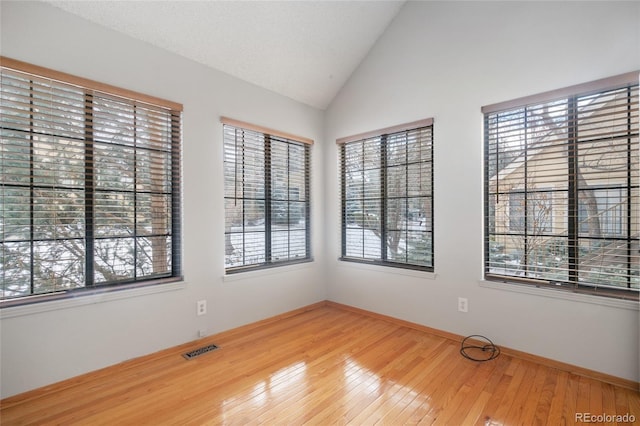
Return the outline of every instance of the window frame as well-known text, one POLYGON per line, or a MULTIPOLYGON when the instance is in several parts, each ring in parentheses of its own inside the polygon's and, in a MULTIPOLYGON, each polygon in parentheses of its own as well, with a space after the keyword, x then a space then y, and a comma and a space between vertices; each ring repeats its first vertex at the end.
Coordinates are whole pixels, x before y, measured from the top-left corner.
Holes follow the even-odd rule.
POLYGON ((223 126, 223 159, 225 214, 225 276, 239 273, 286 266, 296 264, 312 262, 311 219, 311 148, 314 142, 312 139, 223 116, 219 118, 223 126), (262 166, 263 176, 254 176, 258 181, 263 178, 262 196, 259 200, 264 202, 263 215, 260 219, 264 224, 264 230, 255 232, 264 233, 263 261, 246 261, 247 247, 244 243, 246 234, 250 231, 245 231, 246 221, 244 204, 242 208, 242 232, 232 231, 231 215, 227 210, 227 201, 234 200, 243 202, 248 199, 243 196, 228 195, 227 180, 228 166, 233 166, 234 193, 237 192, 238 180, 237 181, 238 166, 242 169, 243 180, 240 193, 244 194, 245 171, 247 171, 237 158, 232 162, 227 160, 227 151, 231 142, 227 137, 228 130, 234 130, 234 157, 238 152, 238 132, 243 133, 241 146, 245 146, 244 137, 245 133, 255 140, 262 138, 263 160, 262 166), (304 212, 304 253, 302 257, 292 256, 291 235, 293 231, 302 231, 291 227, 290 215, 292 206, 300 204, 304 212), (287 148, 286 166, 287 196, 283 198, 277 195, 277 189, 271 185, 279 178, 271 176, 279 168, 272 156, 277 155, 277 146, 287 148), (297 162, 298 167, 302 164, 304 188, 290 186, 292 173, 290 165, 292 145, 294 150, 303 148, 301 163, 297 162), (242 235, 242 262, 237 265, 228 265, 227 245, 232 244, 231 236, 242 235), (281 232, 287 232, 287 256, 283 259, 277 258, 273 250, 278 248, 272 237, 281 232), (285 231, 281 230, 277 231, 272 228, 283 225, 276 218, 274 206, 287 204, 287 227, 285 231), (301 189, 304 194, 304 199, 299 201, 301 189), (297 195, 296 200, 290 198, 292 193, 297 195))
MULTIPOLYGON (((638 237, 632 237, 632 226, 637 227, 640 220, 631 213, 634 208, 637 213, 639 207, 637 178, 632 182, 632 174, 631 157, 633 144, 638 149, 638 132, 632 130, 632 120, 639 117, 632 115, 632 107, 638 115, 638 90, 640 71, 635 71, 611 77, 482 107, 484 118, 484 243, 483 275, 486 280, 504 282, 514 284, 524 284, 579 293, 623 299, 639 300, 640 289, 632 288, 630 279, 636 267, 630 262, 637 258, 632 249, 633 245, 638 243, 638 237), (563 128, 566 132, 567 160, 570 172, 567 173, 567 191, 549 190, 553 197, 556 192, 567 192, 567 206, 568 228, 566 236, 548 234, 556 238, 565 238, 569 248, 568 277, 566 281, 556 281, 535 277, 508 275, 506 265, 504 273, 491 271, 491 236, 496 234, 498 213, 490 198, 509 192, 491 189, 490 163, 492 159, 497 162, 497 136, 489 137, 489 116, 503 114, 515 114, 519 110, 526 111, 529 106, 551 105, 561 100, 567 103, 567 121, 563 128), (624 186, 602 183, 594 187, 582 189, 578 186, 577 166, 581 154, 578 150, 579 143, 592 144, 599 140, 586 138, 578 133, 581 112, 577 106, 579 100, 600 95, 609 95, 615 91, 627 91, 629 100, 635 90, 636 101, 632 103, 627 101, 629 132, 614 136, 618 139, 626 139, 628 155, 626 172, 627 177, 624 186), (597 238, 591 236, 584 236, 584 228, 580 220, 583 209, 583 192, 588 191, 596 196, 601 191, 632 191, 626 204, 624 222, 617 225, 625 229, 625 241, 628 246, 627 255, 627 265, 628 284, 627 288, 582 281, 578 278, 580 273, 587 273, 588 263, 582 267, 578 244, 581 240, 597 238), (495 156, 489 146, 492 141, 496 146, 495 156)), ((604 241, 615 235, 605 232, 597 239, 604 241)), ((554 206, 552 201, 552 227, 555 220, 554 206)), ((525 118, 523 124, 525 130, 528 122, 525 118)), ((541 191, 534 186, 532 192, 541 191)), ((606 223, 607 229, 611 228, 612 224, 606 223)), ((526 235, 529 229, 524 229, 526 235)))
MULTIPOLYGON (((56 90, 68 88, 84 95, 84 135, 80 138, 71 138, 63 134, 74 130, 71 124, 49 133, 38 132, 34 126, 40 122, 33 118, 35 109, 31 109, 30 129, 18 131, 25 134, 32 145, 42 137, 50 138, 52 146, 68 139, 82 145, 84 165, 81 192, 84 206, 82 236, 63 239, 59 241, 74 239, 83 241, 82 254, 84 264, 82 285, 71 288, 52 289, 43 293, 34 292, 34 281, 33 263, 30 267, 29 294, 5 297, 0 300, 0 308, 95 294, 107 291, 129 289, 182 281, 181 228, 181 193, 182 105, 177 103, 9 58, 0 56, 0 66, 4 73, 12 73, 29 82, 29 93, 35 93, 35 81, 48 83, 56 90), (142 181, 134 180, 131 190, 124 191, 136 200, 136 194, 163 197, 167 200, 162 204, 172 212, 165 222, 166 233, 149 235, 149 237, 169 237, 171 242, 164 244, 169 264, 164 272, 138 272, 138 262, 134 260, 132 277, 113 280, 95 281, 94 257, 93 246, 101 238, 95 234, 97 210, 94 195, 100 192, 107 194, 114 191, 99 188, 96 182, 98 166, 94 151, 97 145, 112 147, 117 154, 125 148, 134 153, 131 172, 135 176, 138 171, 138 161, 146 161, 142 156, 135 158, 142 153, 148 155, 148 162, 156 161, 151 158, 161 158, 165 167, 160 185, 167 188, 142 190, 138 188, 142 181), (115 103, 131 109, 133 123, 147 114, 156 114, 164 119, 166 132, 160 139, 168 147, 158 151, 150 145, 145 148, 138 144, 136 135, 131 147, 102 141, 95 136, 98 132, 96 110, 94 103, 98 100, 107 103, 115 103)), ((31 181, 29 187, 32 194, 30 198, 30 236, 28 241, 31 247, 43 238, 34 238, 33 204, 38 200, 33 196, 34 188, 46 190, 48 186, 34 184, 33 163, 29 173, 31 181)), ((136 253, 143 248, 138 245, 146 235, 138 232, 140 212, 136 204, 134 211, 133 233, 123 237, 132 239, 133 249, 136 253)), ((102 125, 112 125, 119 120, 105 117, 102 125)), ((143 217, 152 222, 155 217, 151 211, 143 217)), ((18 132, 7 126, 3 126, 3 132, 18 132)), ((139 121, 145 125, 154 125, 157 121, 139 121)), ((109 113, 113 112, 104 105, 102 112, 109 113)), ((2 188, 16 186, 3 183, 2 188)))
MULTIPOLYGON (((435 272, 434 235, 434 170, 433 143, 434 139, 433 126, 433 117, 341 138, 336 140, 339 150, 339 161, 341 208, 341 252, 339 260, 343 261, 428 272, 435 272), (380 216, 379 220, 380 228, 380 255, 376 257, 365 255, 364 241, 362 256, 356 256, 348 254, 347 239, 347 219, 348 215, 346 183, 347 178, 346 165, 346 149, 349 144, 362 143, 364 149, 364 144, 379 139, 380 149, 379 153, 379 166, 370 168, 380 171, 380 216), (404 262, 389 259, 387 235, 390 230, 387 221, 387 209, 390 200, 397 199, 407 201, 411 198, 424 198, 429 199, 429 208, 426 212, 429 216, 425 225, 426 233, 430 234, 430 244, 427 251, 430 256, 430 264, 425 265, 414 262, 408 259, 404 262), (408 158, 406 163, 388 165, 387 141, 403 134, 407 137, 410 133, 420 132, 427 128, 429 132, 428 147, 428 160, 417 162, 418 164, 425 163, 429 165, 430 174, 427 178, 429 185, 428 195, 414 196, 409 196, 409 180, 405 181, 405 196, 391 196, 387 177, 390 168, 403 165, 408 168, 410 164, 408 158)), ((363 220, 368 213, 362 212, 363 220)), ((361 202, 367 201, 366 196, 361 202)), ((422 139, 417 142, 423 143, 422 139)), ((365 161, 363 153, 362 160, 365 161)), ((402 230, 393 230, 399 232, 402 230)))

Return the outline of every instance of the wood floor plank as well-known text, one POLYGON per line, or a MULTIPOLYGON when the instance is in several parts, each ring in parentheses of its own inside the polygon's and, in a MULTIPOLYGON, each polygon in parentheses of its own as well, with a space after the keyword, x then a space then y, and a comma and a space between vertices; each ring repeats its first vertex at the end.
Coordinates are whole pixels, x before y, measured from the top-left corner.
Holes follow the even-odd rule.
POLYGON ((548 372, 548 369, 537 366, 536 369, 536 373, 531 387, 524 403, 522 414, 516 418, 520 420, 525 424, 533 426, 539 401, 541 396, 548 372))
POLYGON ((564 403, 562 407, 562 416, 558 424, 574 424, 576 419, 578 394, 579 391, 578 386, 580 377, 572 373, 568 373, 568 377, 564 403))
POLYGON ((441 362, 432 365, 432 370, 429 375, 422 380, 415 388, 416 395, 414 399, 400 415, 398 418, 409 424, 417 424, 425 418, 432 409, 436 401, 434 397, 436 390, 442 388, 446 382, 447 378, 454 374, 458 366, 458 360, 451 362, 455 357, 457 351, 454 345, 448 345, 447 351, 442 354, 447 356, 441 362))
POLYGON ((588 379, 583 377, 577 378, 578 386, 578 390, 576 400, 576 413, 590 413, 589 405, 591 401, 590 396, 591 391, 590 384, 588 379))
POLYGON ((521 380, 520 385, 517 389, 509 410, 505 419, 505 424, 511 424, 523 418, 531 389, 533 385, 537 370, 541 366, 537 366, 529 362, 524 362, 523 365, 525 369, 525 373, 521 380))
MULTIPOLYGON (((295 423, 299 422, 303 423, 322 415, 327 410, 332 408, 338 410, 343 406, 351 395, 371 394, 370 390, 375 384, 377 377, 368 368, 381 368, 389 361, 384 357, 380 357, 378 351, 392 350, 398 343, 398 337, 377 332, 376 337, 370 345, 363 346, 359 344, 350 348, 348 357, 339 357, 339 363, 335 364, 333 372, 336 375, 323 382, 324 386, 319 386, 316 392, 312 395, 308 395, 304 404, 304 409, 295 417, 290 417, 291 421, 295 423)), ((361 400, 366 402, 366 397, 361 400)))
POLYGON ((3 426, 54 424, 77 425, 149 424, 210 425, 362 425, 438 424, 442 425, 575 424, 577 412, 611 415, 633 415, 640 420, 640 396, 638 392, 503 354, 487 363, 474 363, 459 355, 459 342, 402 324, 334 306, 319 305, 289 315, 243 327, 123 363, 0 401, 0 418, 3 426), (219 345, 219 349, 188 361, 182 357, 182 353, 211 343, 219 345))
MULTIPOLYGON (((640 423, 640 398, 638 392, 635 392, 628 389, 623 389, 621 390, 628 394, 629 408, 627 412, 628 416, 632 416, 635 420, 634 424, 640 423)), ((623 422, 618 422, 618 424, 622 424, 627 423, 626 420, 623 422)), ((620 414, 624 415, 625 414, 619 412, 616 414, 620 414)))
POLYGON ((496 410, 491 418, 492 422, 498 422, 498 424, 507 424, 506 421, 507 416, 516 398, 526 372, 527 372, 527 363, 516 359, 511 364, 507 370, 506 375, 511 377, 509 384, 496 410))
POLYGON ((498 365, 491 377, 487 382, 484 389, 491 395, 481 414, 475 422, 476 425, 492 424, 495 417, 495 412, 500 405, 500 403, 506 392, 513 376, 506 374, 512 362, 512 357, 500 357, 492 361, 498 365))
POLYGON ((606 413, 603 409, 603 402, 602 383, 591 379, 588 380, 588 382, 590 389, 590 396, 588 405, 588 409, 593 413, 606 413))
POLYGON ((614 386, 607 383, 602 383, 602 413, 616 413, 615 397, 615 393, 614 386))
POLYGON ((501 403, 509 388, 513 377, 505 374, 501 378, 501 379, 495 391, 491 393, 491 396, 482 414, 476 422, 476 425, 481 425, 501 424, 503 423, 499 420, 501 403))
POLYGON ((457 363, 456 367, 438 387, 430 392, 431 398, 431 408, 427 414, 417 423, 421 425, 433 424, 439 417, 445 417, 448 409, 457 409, 460 407, 453 407, 451 403, 457 393, 466 391, 465 387, 465 383, 472 377, 475 367, 471 362, 465 359, 457 358, 455 362, 457 363))
POLYGON ((492 362, 484 362, 475 366, 475 370, 471 379, 467 381, 465 385, 468 389, 465 396, 462 392, 453 399, 450 406, 459 407, 457 410, 449 409, 438 418, 436 424, 441 424, 445 425, 452 424, 473 424, 482 409, 488 401, 488 397, 481 406, 475 406, 475 402, 479 400, 479 395, 485 394, 490 395, 486 390, 492 376, 496 375, 499 364, 492 362), (464 422, 472 409, 479 410, 475 415, 473 420, 468 423, 464 422))
POLYGON ((380 352, 387 352, 391 356, 400 354, 405 347, 401 346, 401 335, 380 336, 380 340, 376 341, 375 347, 363 348, 364 354, 355 360, 347 359, 338 367, 341 371, 336 371, 337 375, 341 376, 341 380, 332 380, 333 386, 328 393, 323 389, 316 394, 315 398, 310 398, 305 410, 296 417, 291 418, 292 424, 305 423, 313 419, 318 420, 324 418, 327 413, 341 408, 335 404, 335 395, 341 395, 339 399, 343 404, 351 393, 366 395, 374 393, 373 388, 378 377, 370 369, 379 370, 382 374, 388 366, 388 360, 380 357, 380 352))
POLYGON ((547 424, 553 400, 554 400, 554 391, 555 391, 558 378, 558 371, 554 369, 541 369, 541 372, 546 375, 539 395, 538 402, 535 408, 534 416, 530 424, 535 425, 543 425, 547 424))
POLYGON ((561 371, 558 371, 557 378, 554 390, 551 396, 551 403, 547 420, 547 424, 560 424, 563 417, 566 398, 566 395, 569 377, 569 373, 561 371))
MULTIPOLYGON (((394 358, 401 355, 408 346, 402 344, 401 338, 405 333, 393 336, 389 336, 355 354, 346 362, 344 385, 350 394, 357 394, 366 401, 377 396, 380 392, 381 381, 380 376, 385 374, 394 358)), ((293 424, 306 423, 313 417, 322 417, 322 413, 335 403, 332 392, 323 399, 320 404, 314 404, 313 408, 302 416, 293 420, 293 424)))
POLYGON ((475 399, 467 414, 460 424, 465 425, 473 425, 478 424, 481 418, 482 413, 487 404, 492 396, 490 392, 486 391, 482 391, 480 395, 475 399))
POLYGON ((406 423, 406 412, 408 407, 419 406, 426 404, 425 398, 421 397, 427 394, 416 392, 423 386, 426 379, 433 376, 433 370, 437 368, 451 356, 454 352, 454 347, 443 340, 437 343, 430 343, 430 350, 426 348, 416 359, 417 362, 415 370, 408 373, 406 379, 401 381, 401 385, 394 396, 396 404, 384 413, 377 424, 402 424, 406 423))
POLYGON ((427 390, 432 383, 438 380, 439 376, 436 372, 447 374, 456 367, 455 363, 450 362, 451 358, 456 355, 457 349, 454 345, 449 342, 444 342, 443 348, 428 361, 425 360, 425 364, 424 371, 417 377, 415 381, 408 384, 405 397, 400 402, 394 409, 394 412, 388 412, 379 420, 385 424, 413 424, 418 422, 430 409, 430 394, 427 390))
MULTIPOLYGON (((428 356, 432 350, 438 347, 437 345, 431 345, 431 347, 426 347, 419 342, 414 341, 412 345, 402 352, 402 356, 395 359, 380 370, 380 375, 387 377, 389 384, 384 390, 384 394, 391 398, 395 398, 398 391, 404 387, 404 383, 408 382, 417 375, 424 369, 425 360, 424 355, 428 356)), ((343 402, 338 404, 333 404, 325 409, 317 417, 318 422, 338 421, 342 421, 346 423, 358 412, 368 405, 367 402, 372 399, 364 400, 358 396, 362 393, 357 391, 357 387, 352 383, 348 390, 343 397, 343 402)))

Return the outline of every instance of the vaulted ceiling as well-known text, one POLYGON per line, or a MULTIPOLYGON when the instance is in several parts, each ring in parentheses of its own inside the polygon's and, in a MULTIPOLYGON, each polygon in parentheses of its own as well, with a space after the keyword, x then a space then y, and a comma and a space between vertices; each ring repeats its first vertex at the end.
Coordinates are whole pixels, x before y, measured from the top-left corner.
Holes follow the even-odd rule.
POLYGON ((325 109, 402 7, 404 1, 148 1, 66 1, 44 0, 48 3, 101 25, 193 60, 314 107, 325 109))

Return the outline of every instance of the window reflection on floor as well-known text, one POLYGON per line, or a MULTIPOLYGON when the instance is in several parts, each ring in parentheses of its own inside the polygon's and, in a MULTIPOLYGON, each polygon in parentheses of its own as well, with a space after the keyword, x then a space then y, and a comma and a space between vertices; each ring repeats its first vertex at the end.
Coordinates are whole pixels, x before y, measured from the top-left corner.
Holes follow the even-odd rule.
POLYGON ((292 397, 291 391, 304 393, 304 389, 308 384, 306 377, 307 373, 307 366, 305 361, 299 361, 299 362, 278 370, 270 375, 268 379, 259 382, 254 385, 249 393, 240 393, 226 399, 222 402, 223 418, 230 421, 237 420, 238 412, 238 408, 241 407, 243 412, 251 412, 255 409, 268 405, 273 406, 283 402, 290 401, 292 397))

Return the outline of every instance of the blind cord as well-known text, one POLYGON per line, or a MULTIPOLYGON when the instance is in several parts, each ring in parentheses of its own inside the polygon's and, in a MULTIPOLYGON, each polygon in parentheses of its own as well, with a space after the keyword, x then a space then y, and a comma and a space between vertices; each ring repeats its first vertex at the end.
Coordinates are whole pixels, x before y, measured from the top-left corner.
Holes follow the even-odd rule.
POLYGON ((461 343, 461 347, 460 352, 463 357, 472 361, 479 362, 484 362, 492 360, 498 357, 500 350, 491 340, 484 336, 478 335, 471 335, 464 338, 461 343), (487 356, 481 358, 477 358, 470 355, 470 354, 466 351, 470 349, 479 350, 483 353, 487 354, 487 356), (474 344, 466 344, 467 340, 471 338, 479 338, 484 340, 488 343, 482 345, 474 344))

